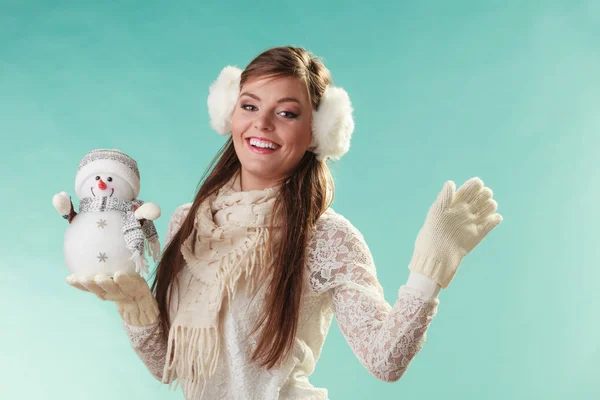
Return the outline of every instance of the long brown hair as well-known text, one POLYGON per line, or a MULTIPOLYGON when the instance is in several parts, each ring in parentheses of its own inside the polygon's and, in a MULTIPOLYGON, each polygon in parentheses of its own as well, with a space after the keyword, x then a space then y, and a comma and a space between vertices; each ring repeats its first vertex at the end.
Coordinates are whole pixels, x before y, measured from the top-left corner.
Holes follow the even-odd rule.
MULTIPOLYGON (((263 312, 254 329, 262 328, 260 338, 251 359, 270 369, 288 357, 294 343, 301 301, 305 263, 305 250, 309 236, 318 219, 333 202, 334 184, 326 163, 317 160, 314 153, 307 151, 292 175, 283 182, 274 204, 274 214, 283 217, 279 238, 280 242, 278 247, 269 242, 269 248, 277 248, 272 261, 263 312)), ((185 265, 180 249, 183 242, 194 230, 194 218, 202 202, 217 191, 240 171, 241 166, 230 137, 214 158, 202 177, 200 186, 188 215, 163 252, 152 287, 160 312, 159 321, 164 333, 170 330, 169 310, 170 296, 169 286, 176 283, 176 277, 185 265)), ((330 73, 319 59, 304 49, 287 46, 272 48, 258 55, 244 70, 241 77, 241 87, 250 78, 273 76, 293 76, 305 84, 313 107, 317 109, 324 90, 331 81, 330 73)))

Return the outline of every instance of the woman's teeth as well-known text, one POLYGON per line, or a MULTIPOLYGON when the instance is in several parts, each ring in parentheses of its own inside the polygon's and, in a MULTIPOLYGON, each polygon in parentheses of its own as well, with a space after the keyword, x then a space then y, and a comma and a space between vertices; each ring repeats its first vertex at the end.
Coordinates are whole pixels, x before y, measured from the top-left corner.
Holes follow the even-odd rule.
POLYGON ((255 147, 265 148, 272 149, 276 150, 275 149, 279 148, 279 146, 273 143, 259 140, 260 139, 252 138, 249 141, 250 145, 254 146, 255 147))

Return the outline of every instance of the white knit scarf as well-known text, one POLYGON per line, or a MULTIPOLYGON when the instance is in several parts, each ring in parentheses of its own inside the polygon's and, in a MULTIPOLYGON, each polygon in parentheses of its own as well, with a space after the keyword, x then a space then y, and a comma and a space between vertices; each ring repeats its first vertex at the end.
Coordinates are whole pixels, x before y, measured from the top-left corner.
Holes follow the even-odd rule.
MULTIPOLYGON (((189 396, 195 396, 200 383, 211 377, 216 370, 220 347, 219 318, 223 302, 227 300, 230 306, 235 295, 239 280, 244 277, 248 283, 248 289, 252 291, 258 275, 266 269, 267 244, 271 233, 269 227, 273 206, 279 187, 241 192, 239 174, 202 204, 196 216, 192 233, 182 244, 181 252, 194 279, 194 285, 181 302, 169 333, 167 354, 163 376, 163 382, 171 384, 176 377, 189 396), (191 251, 194 243, 196 251, 191 251)), ((280 226, 275 222, 273 226, 276 230, 280 226)))

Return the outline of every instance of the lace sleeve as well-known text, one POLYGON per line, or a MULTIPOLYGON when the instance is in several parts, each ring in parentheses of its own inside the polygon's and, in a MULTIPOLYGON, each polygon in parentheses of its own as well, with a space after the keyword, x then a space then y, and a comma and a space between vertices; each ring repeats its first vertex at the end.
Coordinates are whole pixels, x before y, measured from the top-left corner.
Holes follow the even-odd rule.
POLYGON ((129 338, 132 347, 138 356, 153 376, 160 381, 162 381, 163 372, 167 348, 166 338, 163 334, 157 321, 154 325, 140 327, 123 324, 129 338))
POLYGON ((346 219, 337 213, 319 221, 314 234, 308 246, 308 262, 310 286, 317 292, 329 291, 332 295, 332 307, 341 331, 355 354, 368 371, 380 380, 391 382, 399 380, 406 370, 409 364, 422 347, 426 337, 426 330, 437 312, 438 298, 425 298, 420 291, 404 285, 399 288, 397 300, 393 307, 386 302, 382 288, 377 279, 374 263, 370 252, 360 232, 346 219))
POLYGON ((187 203, 177 208, 172 215, 168 224, 168 226, 165 241, 165 248, 167 245, 180 228, 188 213, 192 204, 193 203, 187 203))
MULTIPOLYGON (((124 327, 128 335, 132 347, 136 353, 153 376, 162 382, 163 371, 167 349, 167 337, 163 333, 158 322, 151 325, 143 327, 133 326, 124 323, 124 327)), ((189 210, 191 203, 178 207, 172 215, 169 222, 165 240, 165 247, 168 244, 183 222, 189 210)))

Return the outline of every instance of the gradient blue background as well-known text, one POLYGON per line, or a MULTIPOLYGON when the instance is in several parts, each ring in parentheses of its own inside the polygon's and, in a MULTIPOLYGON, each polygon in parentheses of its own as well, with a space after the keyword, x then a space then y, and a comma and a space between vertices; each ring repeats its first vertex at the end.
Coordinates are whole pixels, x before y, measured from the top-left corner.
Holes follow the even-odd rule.
POLYGON ((323 1, 281 2, 147 2, 0 1, 0 6, 0 108, 2 207, 0 301, 3 309, 0 330, 0 399, 183 399, 181 392, 171 392, 151 377, 130 347, 115 306, 67 286, 61 245, 66 225, 51 206, 51 196, 64 189, 72 194, 78 160, 91 148, 119 148, 136 158, 142 171, 142 199, 158 203, 164 212, 157 224, 163 240, 168 218, 177 206, 191 200, 200 176, 224 140, 210 129, 205 105, 208 86, 227 63, 244 67, 256 54, 273 45, 301 45, 323 57, 337 84, 348 90, 355 107, 356 128, 349 154, 331 166, 338 186, 334 207, 362 231, 371 249, 388 302, 394 303, 398 287, 405 282, 415 236, 444 181, 451 179, 459 185, 477 175, 494 191, 504 222, 465 260, 450 287, 441 293, 439 313, 431 325, 426 344, 399 383, 380 383, 359 364, 334 323, 311 382, 329 389, 331 399, 598 399, 600 317, 598 311, 600 268, 599 224, 600 68, 600 6, 597 1, 407 2, 323 1))

